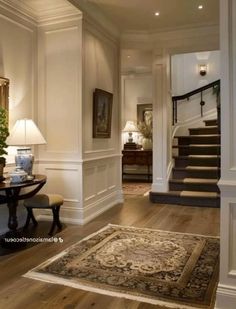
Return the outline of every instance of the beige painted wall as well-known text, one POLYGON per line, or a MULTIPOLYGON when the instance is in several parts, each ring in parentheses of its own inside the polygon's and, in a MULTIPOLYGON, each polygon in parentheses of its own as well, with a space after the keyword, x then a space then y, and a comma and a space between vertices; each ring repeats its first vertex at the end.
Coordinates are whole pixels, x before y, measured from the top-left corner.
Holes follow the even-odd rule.
MULTIPOLYGON (((9 100, 9 124, 11 129, 17 119, 26 117, 33 118, 36 114, 37 96, 37 78, 35 74, 36 70, 36 44, 36 27, 22 19, 17 18, 12 14, 4 15, 4 11, 0 7, 0 76, 5 77, 10 79, 10 87, 9 91, 10 95, 9 100)), ((6 205, 1 205, 0 210, 0 233, 7 231, 8 211, 6 205)), ((21 226, 25 219, 24 208, 18 207, 18 220, 21 226)), ((7 162, 13 162, 15 157, 10 155, 7 158, 7 162)), ((10 165, 4 170, 6 172, 11 171, 14 167, 10 165)))

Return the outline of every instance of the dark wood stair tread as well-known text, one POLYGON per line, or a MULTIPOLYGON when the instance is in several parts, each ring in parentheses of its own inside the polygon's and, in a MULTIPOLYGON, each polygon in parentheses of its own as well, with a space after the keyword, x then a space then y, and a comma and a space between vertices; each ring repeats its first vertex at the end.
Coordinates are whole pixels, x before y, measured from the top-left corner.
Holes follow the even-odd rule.
POLYGON ((218 208, 220 205, 220 197, 219 193, 213 192, 191 191, 185 191, 180 191, 158 192, 150 192, 150 193, 149 197, 151 202, 158 203, 166 204, 179 205, 193 206, 202 207, 209 207, 218 208))
POLYGON ((208 120, 204 120, 205 126, 216 125, 218 125, 218 119, 206 119, 208 120))
POLYGON ((188 130, 190 135, 197 135, 214 134, 219 134, 219 130, 218 126, 205 126, 205 127, 189 128, 188 130))
POLYGON ((213 125, 215 126, 204 126, 206 127, 202 126, 204 127, 199 127, 189 128, 189 130, 195 130, 210 129, 216 129, 219 127, 217 126, 213 125))
POLYGON ((218 147, 219 149, 220 145, 221 144, 190 144, 186 145, 173 145, 172 148, 191 148, 189 147, 204 148, 213 147, 217 148, 218 147))
POLYGON ((174 170, 184 171, 185 170, 189 170, 189 171, 193 170, 196 171, 194 170, 201 171, 213 171, 220 170, 220 168, 219 167, 209 166, 188 166, 184 167, 173 167, 174 170))
POLYGON ((220 169, 219 167, 209 166, 187 166, 186 169, 189 170, 196 170, 200 171, 202 170, 207 171, 205 170, 209 171, 220 170, 220 169))
POLYGON ((202 159, 203 158, 210 159, 215 158, 219 158, 222 156, 218 155, 186 155, 182 156, 174 156, 172 157, 176 159, 177 158, 183 159, 196 158, 202 159))
POLYGON ((207 138, 207 137, 211 138, 209 137, 218 137, 221 135, 219 134, 206 134, 202 135, 204 134, 200 135, 200 134, 198 135, 178 135, 173 137, 176 138, 185 138, 200 137, 207 138))
POLYGON ((220 175, 220 146, 220 135, 217 121, 214 119, 209 119, 205 121, 205 127, 188 128, 190 134, 186 136, 181 135, 173 137, 178 141, 171 148, 176 149, 179 155, 173 155, 175 165, 172 170, 172 175, 170 180, 169 178, 169 192, 150 192, 150 201, 157 203, 192 206, 205 207, 220 207, 220 193, 218 185, 217 187, 220 175))
POLYGON ((216 183, 220 180, 216 178, 212 179, 200 178, 191 178, 186 177, 182 179, 170 179, 169 182, 172 183, 176 183, 193 184, 218 184, 216 183))
POLYGON ((183 196, 188 197, 207 198, 214 199, 220 197, 220 194, 216 192, 212 192, 194 191, 188 191, 184 190, 182 191, 177 191, 159 192, 152 192, 150 193, 162 196, 175 196, 179 197, 183 196))

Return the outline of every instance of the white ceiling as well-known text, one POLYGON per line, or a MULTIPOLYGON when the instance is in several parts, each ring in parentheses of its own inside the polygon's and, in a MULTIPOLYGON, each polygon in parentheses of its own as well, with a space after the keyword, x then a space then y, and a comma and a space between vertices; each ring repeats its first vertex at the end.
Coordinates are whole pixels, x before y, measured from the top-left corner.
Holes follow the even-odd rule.
MULTIPOLYGON (((37 20, 44 20, 58 14, 73 14, 80 11, 77 7, 81 8, 96 14, 100 12, 100 16, 106 17, 115 27, 119 29, 121 33, 137 32, 146 33, 158 32, 171 29, 175 30, 179 28, 185 28, 219 24, 219 0, 0 0, 1 1, 9 4, 15 8, 20 10, 37 20), (157 10, 161 14, 158 16, 153 15, 157 10), (199 11, 198 6, 203 4, 203 9, 199 11), (72 5, 73 2, 76 6, 72 5)), ((121 68, 122 72, 131 73, 143 73, 151 71, 152 55, 150 51, 132 50, 122 50, 121 55, 121 68)))
POLYGON ((147 32, 160 31, 167 29, 173 29, 193 26, 210 25, 219 23, 219 0, 87 0, 85 1, 91 3, 101 10, 110 20, 114 22, 121 32, 134 31, 143 31, 147 32), (203 9, 199 11, 198 6, 199 4, 203 5, 203 9), (161 13, 158 17, 153 14, 157 11, 161 13))
POLYGON ((130 49, 121 50, 121 72, 124 74, 129 74, 138 73, 136 74, 143 73, 150 73, 152 69, 152 53, 151 51, 147 51, 130 49))
POLYGON ((219 23, 219 0, 0 0, 0 1, 8 3, 16 8, 20 8, 32 15, 32 17, 41 17, 57 11, 60 12, 74 10, 78 10, 70 2, 74 3, 79 7, 89 7, 90 12, 93 11, 99 11, 109 19, 119 29, 121 33, 133 31, 138 32, 151 32, 162 31, 168 29, 184 28, 184 27, 208 25, 215 25, 219 23), (197 6, 201 4, 203 5, 203 9, 199 10, 197 6), (160 12, 159 16, 153 15, 156 11, 160 12))

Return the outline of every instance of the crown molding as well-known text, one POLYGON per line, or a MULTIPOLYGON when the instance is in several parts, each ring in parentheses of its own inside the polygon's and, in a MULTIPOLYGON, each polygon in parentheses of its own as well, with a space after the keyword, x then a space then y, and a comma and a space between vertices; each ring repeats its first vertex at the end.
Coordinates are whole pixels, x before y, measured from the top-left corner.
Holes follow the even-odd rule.
POLYGON ((215 25, 204 25, 193 27, 183 27, 175 28, 175 30, 171 29, 165 29, 157 31, 153 31, 149 32, 145 31, 127 31, 123 33, 122 32, 121 38, 126 39, 132 38, 138 41, 149 40, 155 39, 166 40, 170 38, 183 37, 189 37, 203 35, 208 35, 210 34, 215 35, 215 34, 219 35, 219 25, 213 24, 215 25))
POLYGON ((119 37, 116 36, 105 28, 103 27, 95 20, 90 16, 85 13, 83 13, 83 31, 87 31, 91 33, 102 40, 110 43, 114 45, 114 46, 118 46, 119 42, 119 37))
POLYGON ((83 15, 83 19, 85 19, 87 23, 93 24, 99 26, 99 28, 104 30, 102 31, 107 33, 111 36, 117 39, 120 37, 120 33, 118 29, 112 21, 107 18, 107 17, 98 7, 91 3, 85 0, 68 0, 68 1, 82 11, 83 15))
POLYGON ((77 18, 81 18, 82 14, 79 10, 71 4, 65 2, 65 5, 60 5, 60 6, 48 9, 43 8, 38 11, 34 10, 33 8, 26 4, 22 1, 8 0, 0 0, 0 6, 18 17, 22 18, 27 21, 35 25, 35 26, 40 25, 55 23, 55 22, 68 21, 77 18))
POLYGON ((137 31, 133 30, 128 30, 122 33, 122 35, 145 35, 155 35, 164 33, 175 32, 185 31, 190 29, 191 31, 195 29, 215 28, 219 28, 219 24, 217 23, 203 23, 199 24, 187 24, 183 26, 179 26, 174 28, 172 27, 167 27, 158 29, 154 29, 150 31, 140 30, 137 31))
POLYGON ((4 10, 5 11, 4 14, 7 17, 12 18, 12 16, 15 16, 21 20, 23 20, 35 26, 37 26, 37 23, 34 17, 34 16, 28 14, 18 9, 17 5, 15 5, 11 2, 13 1, 5 0, 0 0, 0 8, 4 10), (6 11, 6 14, 5 13, 6 11))
MULTIPOLYGON (((134 32, 135 31, 123 33, 121 36, 121 46, 124 48, 140 47, 141 49, 146 50, 153 49, 157 44, 160 48, 165 47, 170 47, 179 46, 180 42, 186 40, 186 44, 191 41, 191 45, 195 41, 197 42, 197 46, 199 46, 199 50, 201 50, 201 42, 205 39, 210 43, 217 49, 217 45, 219 42, 219 25, 206 25, 202 26, 187 28, 186 27, 172 30, 145 32, 142 31, 134 32)), ((196 48, 194 45, 194 49, 196 48)))

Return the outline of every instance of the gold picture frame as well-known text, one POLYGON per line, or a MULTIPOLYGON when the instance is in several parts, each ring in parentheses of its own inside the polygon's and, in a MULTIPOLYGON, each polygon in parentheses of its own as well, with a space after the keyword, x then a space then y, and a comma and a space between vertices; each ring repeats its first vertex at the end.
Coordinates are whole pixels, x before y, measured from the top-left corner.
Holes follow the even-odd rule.
POLYGON ((0 106, 8 111, 9 109, 9 79, 1 77, 0 78, 0 106))
POLYGON ((104 90, 96 88, 93 94, 93 138, 110 138, 111 136, 111 132, 112 112, 112 108, 113 94, 104 90))
POLYGON ((137 104, 137 123, 144 122, 148 125, 152 126, 152 118, 153 108, 152 104, 137 104))

